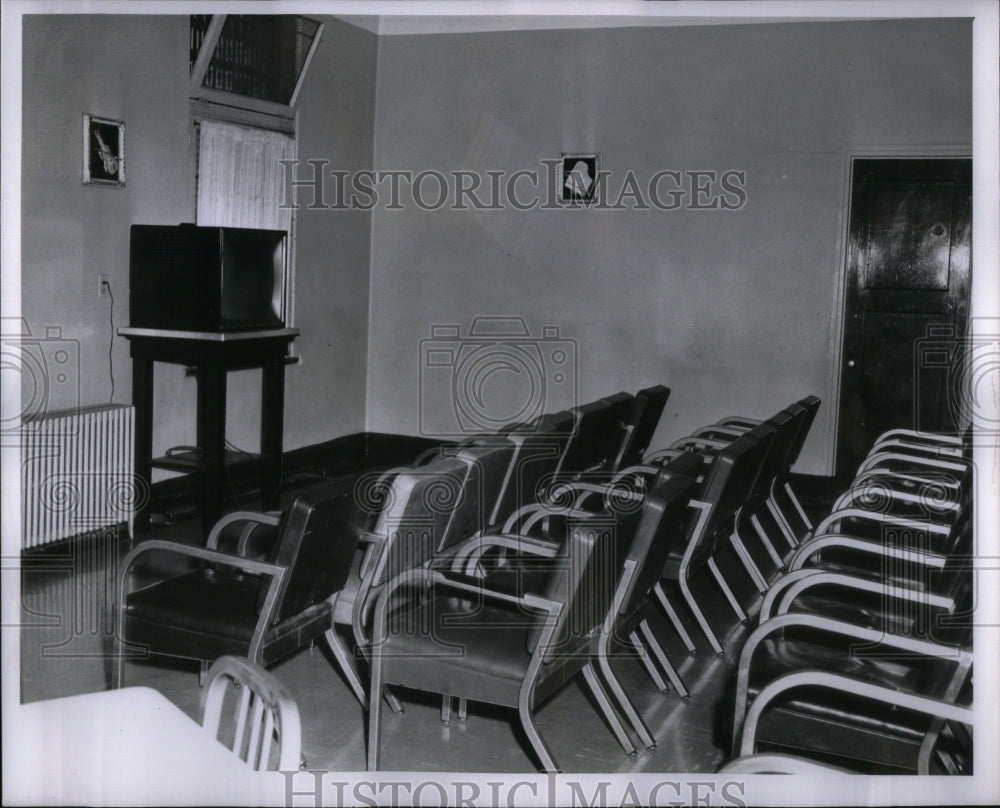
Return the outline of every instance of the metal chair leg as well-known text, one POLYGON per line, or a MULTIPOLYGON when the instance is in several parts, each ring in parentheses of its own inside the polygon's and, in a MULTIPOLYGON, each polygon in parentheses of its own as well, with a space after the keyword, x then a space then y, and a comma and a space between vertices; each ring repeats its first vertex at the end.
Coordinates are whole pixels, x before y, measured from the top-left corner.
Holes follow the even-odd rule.
POLYGON ((339 667, 350 688, 363 707, 367 707, 367 697, 364 687, 349 651, 341 638, 333 627, 326 631, 324 636, 339 667))
POLYGON ((758 567, 750 555, 738 532, 735 529, 730 538, 731 544, 735 552, 758 591, 759 594, 764 594, 768 588, 766 580, 758 567))
POLYGON ((762 544, 775 566, 779 570, 783 570, 785 566, 783 560, 777 551, 760 521, 759 517, 756 514, 751 517, 751 522, 762 544))
POLYGON ((746 614, 736 599, 734 594, 722 575, 714 559, 710 558, 708 561, 708 566, 712 574, 723 593, 740 622, 745 623, 747 619, 746 614))
POLYGON ((518 711, 522 727, 535 754, 541 765, 541 769, 546 772, 556 773, 560 772, 548 747, 537 728, 531 711, 532 692, 522 692, 519 696, 518 711))
POLYGON ((639 625, 639 629, 646 641, 647 646, 667 675, 679 697, 686 702, 690 697, 689 692, 653 634, 646 620, 642 620, 639 625))
POLYGON ((694 598, 687 580, 682 572, 678 582, 683 598, 688 605, 700 627, 717 655, 724 655, 724 650, 716 637, 702 611, 694 598))
POLYGON ((598 642, 597 654, 598 668, 608 689, 617 702, 643 744, 648 748, 656 748, 656 742, 651 732, 634 705, 625 692, 620 682, 611 669, 608 654, 609 635, 603 634, 598 642))
POLYGON ((627 731, 610 700, 604 688, 594 670, 591 662, 587 662, 583 669, 584 678, 602 713, 619 743, 628 756, 636 754, 636 749, 628 735, 627 731))
POLYGON ((657 582, 654 586, 653 591, 666 615, 677 632, 689 653, 695 653, 695 646, 690 636, 686 630, 677 613, 670 602, 663 588, 661 582, 657 582))
POLYGON ((650 653, 636 631, 628 637, 638 650, 640 659, 657 688, 661 692, 668 692, 669 686, 663 679, 650 657, 650 653))

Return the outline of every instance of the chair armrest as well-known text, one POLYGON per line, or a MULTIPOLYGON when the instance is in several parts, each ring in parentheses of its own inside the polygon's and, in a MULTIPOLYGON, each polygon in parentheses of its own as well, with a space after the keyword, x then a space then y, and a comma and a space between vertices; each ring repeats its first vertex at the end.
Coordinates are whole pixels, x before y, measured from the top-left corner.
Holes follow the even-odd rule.
POLYGON ((925 474, 874 468, 857 474, 851 483, 848 491, 875 482, 883 483, 888 486, 898 484, 901 489, 934 486, 954 492, 960 491, 962 483, 950 475, 929 473, 925 474))
POLYGON ((853 485, 844 492, 835 502, 832 507, 833 512, 848 509, 856 502, 864 503, 865 499, 887 499, 893 502, 906 502, 924 506, 930 512, 938 511, 942 512, 959 510, 960 504, 957 500, 940 496, 940 490, 920 491, 916 492, 903 490, 875 482, 868 481, 860 485, 853 485))
POLYGON ((951 527, 943 523, 920 519, 901 517, 860 508, 846 508, 829 513, 817 527, 813 533, 814 538, 825 534, 844 519, 852 518, 879 523, 879 524, 924 531, 930 534, 947 537, 951 532, 951 527))
POLYGON ((673 449, 688 450, 723 449, 730 445, 730 441, 696 437, 694 436, 687 436, 672 443, 668 448, 673 449))
POLYGON ((472 571, 479 563, 483 553, 492 548, 510 549, 520 554, 551 558, 556 556, 560 545, 541 539, 515 534, 508 535, 492 535, 470 538, 459 544, 451 559, 450 570, 472 576, 472 571))
POLYGON ((718 426, 741 427, 748 431, 762 423, 762 419, 756 419, 740 416, 727 416, 720 419, 716 422, 718 426))
POLYGON ((476 585, 470 582, 450 578, 440 571, 419 567, 404 571, 388 582, 379 595, 375 605, 372 657, 376 657, 386 638, 387 617, 389 606, 398 591, 405 587, 420 586, 425 589, 434 586, 443 586, 459 592, 464 592, 488 599, 515 605, 521 608, 534 609, 546 612, 553 620, 563 608, 563 604, 531 593, 515 595, 476 585))
MULTIPOLYGON (((797 597, 812 588, 819 586, 834 586, 847 590, 870 592, 878 594, 885 600, 894 600, 907 601, 950 612, 954 609, 955 604, 952 598, 928 592, 845 574, 813 568, 799 571, 813 573, 790 582, 781 588, 781 596, 774 611, 774 616, 788 613, 797 597)), ((766 614, 762 603, 760 621, 764 622, 771 616, 770 611, 766 614)))
POLYGON ((744 435, 748 430, 738 427, 716 424, 701 426, 694 431, 688 436, 691 438, 703 438, 715 440, 722 440, 728 443, 744 435))
POLYGON ((962 447, 940 444, 934 445, 905 440, 897 438, 883 441, 874 447, 878 452, 897 452, 902 454, 941 459, 963 460, 962 447))
POLYGON ((804 568, 809 559, 827 547, 838 547, 926 567, 939 570, 945 567, 948 558, 944 555, 923 550, 891 546, 879 541, 861 538, 839 533, 828 533, 805 540, 795 551, 788 563, 788 571, 793 571, 804 568))
POLYGON ((902 428, 896 428, 887 431, 877 438, 874 445, 878 446, 887 441, 898 439, 909 440, 922 443, 956 447, 961 447, 964 441, 959 437, 940 433, 926 432, 902 428))
POLYGON ((797 687, 821 688, 879 701, 904 709, 971 726, 974 720, 973 710, 942 701, 864 682, 852 677, 820 671, 807 670, 785 674, 768 683, 760 692, 747 712, 740 739, 740 755, 751 755, 754 750, 757 726, 764 710, 779 695, 797 687))
POLYGON ((953 472, 957 474, 965 474, 969 468, 969 462, 954 459, 946 460, 931 457, 912 455, 897 452, 885 451, 877 451, 868 455, 860 465, 856 473, 862 473, 874 468, 880 468, 880 464, 892 461, 905 463, 909 471, 914 466, 919 466, 931 469, 938 469, 953 472))
MULTIPOLYGON (((210 549, 216 549, 221 532, 228 526, 236 522, 245 521, 249 523, 266 525, 274 527, 278 526, 280 522, 280 512, 274 512, 264 513, 248 511, 238 511, 223 515, 213 526, 206 541, 206 547, 210 549)), ((245 541, 241 533, 240 542, 245 545, 245 541)))
POLYGON ((805 774, 816 777, 821 777, 825 775, 854 774, 852 771, 792 755, 777 753, 756 753, 735 758, 719 768, 716 773, 737 774, 805 774))

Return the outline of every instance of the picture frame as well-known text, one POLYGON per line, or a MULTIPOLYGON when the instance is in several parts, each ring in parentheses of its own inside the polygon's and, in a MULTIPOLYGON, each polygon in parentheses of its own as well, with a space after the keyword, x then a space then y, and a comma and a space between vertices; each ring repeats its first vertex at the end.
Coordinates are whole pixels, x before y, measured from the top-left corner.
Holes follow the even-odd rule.
POLYGON ((588 205, 597 201, 598 181, 600 166, 600 153, 562 153, 561 158, 559 181, 559 200, 562 204, 572 206, 588 205))
POLYGON ((83 117, 83 184, 110 187, 125 187, 125 123, 120 120, 107 118, 85 113, 83 117))

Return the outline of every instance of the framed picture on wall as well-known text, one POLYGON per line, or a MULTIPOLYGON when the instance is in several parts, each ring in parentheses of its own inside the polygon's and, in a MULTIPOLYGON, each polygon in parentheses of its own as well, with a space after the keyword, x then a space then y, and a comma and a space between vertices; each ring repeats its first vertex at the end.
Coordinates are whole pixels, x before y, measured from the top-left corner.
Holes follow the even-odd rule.
POLYGON ((569 154, 563 153, 561 157, 560 191, 560 201, 565 204, 588 204, 596 201, 598 184, 597 180, 600 160, 600 155, 596 153, 576 154, 569 154))
POLYGON ((105 118, 89 114, 83 114, 83 183, 111 187, 121 187, 125 185, 125 125, 123 121, 105 118))

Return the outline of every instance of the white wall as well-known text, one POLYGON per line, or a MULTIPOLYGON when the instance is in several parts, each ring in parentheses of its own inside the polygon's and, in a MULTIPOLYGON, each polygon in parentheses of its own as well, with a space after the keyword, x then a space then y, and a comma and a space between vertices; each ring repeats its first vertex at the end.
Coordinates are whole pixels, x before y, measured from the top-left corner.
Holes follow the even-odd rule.
POLYGON ((745 170, 747 201, 742 210, 610 211, 606 210, 464 211, 377 210, 374 224, 367 422, 371 430, 414 432, 419 428, 420 342, 438 322, 468 325, 475 315, 522 315, 534 331, 553 323, 578 346, 580 400, 659 383, 674 389, 657 439, 662 442, 727 413, 768 415, 798 397, 815 392, 826 400, 798 469, 813 473, 830 472, 832 337, 847 151, 893 147, 911 150, 971 142, 971 25, 961 21, 898 21, 525 32, 382 37, 379 49, 375 155, 380 169, 496 169, 511 172, 569 152, 601 152, 603 167, 619 177, 630 169, 646 179, 659 170, 745 170))

